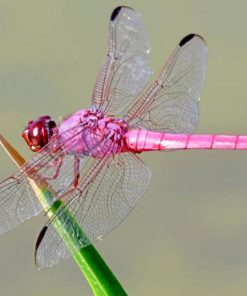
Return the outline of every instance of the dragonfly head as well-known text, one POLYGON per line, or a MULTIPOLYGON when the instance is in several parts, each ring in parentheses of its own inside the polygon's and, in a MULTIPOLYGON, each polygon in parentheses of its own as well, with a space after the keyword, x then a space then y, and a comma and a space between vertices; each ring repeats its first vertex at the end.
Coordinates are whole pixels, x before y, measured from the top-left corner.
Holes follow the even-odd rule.
POLYGON ((56 128, 56 123, 50 118, 52 117, 45 115, 47 116, 42 116, 37 119, 37 120, 33 121, 33 120, 29 121, 27 127, 23 130, 22 135, 29 147, 32 151, 37 152, 41 150, 49 141, 54 132, 54 128, 56 128))

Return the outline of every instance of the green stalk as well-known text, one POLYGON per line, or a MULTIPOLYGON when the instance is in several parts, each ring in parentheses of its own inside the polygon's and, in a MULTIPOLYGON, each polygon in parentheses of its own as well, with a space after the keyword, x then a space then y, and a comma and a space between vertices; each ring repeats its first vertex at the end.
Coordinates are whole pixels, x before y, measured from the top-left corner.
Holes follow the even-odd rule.
MULTIPOLYGON (((78 249, 79 241, 82 240, 84 241, 88 239, 83 231, 80 227, 75 218, 65 207, 61 214, 54 221, 54 225, 59 235, 63 238, 64 242, 71 252, 74 259, 83 273, 92 289, 95 296, 122 296, 127 295, 123 288, 103 259, 92 244, 87 246, 88 247, 78 249), (66 227, 64 221, 68 222, 66 227)), ((54 215, 58 208, 63 207, 63 202, 59 200, 56 201, 52 207, 51 206, 54 194, 51 189, 48 190, 46 181, 37 183, 33 180, 29 179, 30 183, 39 201, 44 209, 51 208, 47 214, 50 217, 54 215)), ((22 166, 25 162, 24 158, 12 147, 2 135, 0 135, 0 142, 10 156, 12 160, 16 163, 18 167, 22 166)))

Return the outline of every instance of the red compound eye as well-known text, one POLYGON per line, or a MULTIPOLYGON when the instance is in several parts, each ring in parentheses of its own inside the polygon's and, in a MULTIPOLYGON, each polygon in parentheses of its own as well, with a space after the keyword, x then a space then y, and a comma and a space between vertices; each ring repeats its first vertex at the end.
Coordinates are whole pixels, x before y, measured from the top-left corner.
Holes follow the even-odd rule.
POLYGON ((37 152, 41 150, 49 141, 49 140, 53 134, 53 129, 56 128, 56 123, 52 120, 50 116, 43 116, 36 119, 38 120, 33 121, 29 121, 27 126, 22 133, 22 136, 25 140, 29 147, 32 151, 37 152))

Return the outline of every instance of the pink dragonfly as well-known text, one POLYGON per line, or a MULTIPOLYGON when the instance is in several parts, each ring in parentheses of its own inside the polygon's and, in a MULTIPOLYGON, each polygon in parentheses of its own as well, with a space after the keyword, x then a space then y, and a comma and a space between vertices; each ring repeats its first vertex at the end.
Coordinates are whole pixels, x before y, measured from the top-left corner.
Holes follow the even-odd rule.
MULTIPOLYGON (((147 35, 140 15, 129 7, 122 6, 115 9, 110 17, 110 29, 108 50, 93 91, 91 108, 79 111, 69 116, 59 126, 48 116, 43 116, 34 121, 30 121, 23 132, 23 136, 32 151, 37 152, 34 158, 27 162, 17 173, 0 183, 0 233, 4 233, 24 221, 41 213, 42 209, 29 183, 27 176, 37 181, 41 177, 49 182, 56 193, 56 199, 63 200, 65 207, 71 211, 86 234, 91 243, 103 237, 117 226, 136 205, 148 187, 151 176, 149 169, 139 157, 140 151, 176 149, 247 149, 247 136, 196 135, 192 135, 197 126, 199 113, 198 108, 200 95, 205 79, 207 56, 207 47, 203 38, 196 34, 189 34, 180 41, 155 82, 142 94, 152 72, 149 65, 150 49, 147 35)), ((39 239, 36 252, 36 261, 40 267, 49 266, 59 262, 63 258, 67 258, 70 254, 55 229, 54 224, 57 218, 63 214, 64 207, 57 209, 56 215, 49 219, 39 239)), ((85 247, 89 241, 80 241, 79 247, 85 247)))

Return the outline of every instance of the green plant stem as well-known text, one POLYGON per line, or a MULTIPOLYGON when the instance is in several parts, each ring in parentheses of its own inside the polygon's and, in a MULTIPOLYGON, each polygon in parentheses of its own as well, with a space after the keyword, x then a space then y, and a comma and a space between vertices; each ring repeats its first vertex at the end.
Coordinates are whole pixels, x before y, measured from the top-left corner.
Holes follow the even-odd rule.
MULTIPOLYGON (((79 240, 88 240, 85 234, 71 213, 65 208, 62 212, 54 221, 54 226, 61 237, 63 238, 64 242, 71 252, 73 257, 89 283, 95 296, 121 296, 127 295, 123 288, 103 259, 92 244, 84 248, 78 248, 79 240)), ((50 218, 56 213, 57 208, 63 206, 63 202, 58 200, 56 206, 51 206, 52 202, 54 199, 54 195, 53 191, 47 188, 48 183, 45 181, 37 183, 33 180, 29 179, 31 185, 36 195, 44 209, 50 208, 49 212, 47 213, 50 218)), ((0 142, 10 156, 12 160, 16 163, 18 167, 22 166, 25 162, 24 158, 12 147, 2 135, 0 135, 0 142)))

